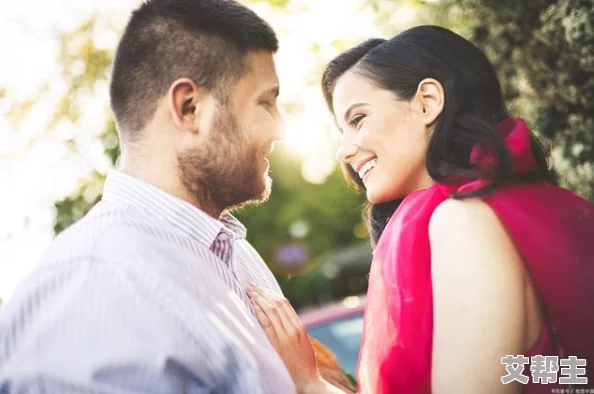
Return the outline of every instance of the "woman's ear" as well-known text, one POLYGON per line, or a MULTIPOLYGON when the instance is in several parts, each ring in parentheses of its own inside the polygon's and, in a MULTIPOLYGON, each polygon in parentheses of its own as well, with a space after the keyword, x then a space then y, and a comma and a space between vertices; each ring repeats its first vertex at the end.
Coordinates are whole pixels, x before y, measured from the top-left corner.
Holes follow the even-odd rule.
POLYGON ((199 123, 201 112, 201 105, 206 95, 205 89, 202 88, 189 78, 180 78, 173 82, 168 92, 168 97, 169 111, 173 121, 180 128, 196 134, 199 132, 199 123))
POLYGON ((437 119, 442 112, 445 100, 444 89, 440 82, 432 78, 426 78, 419 83, 416 95, 417 100, 421 107, 421 117, 425 126, 429 127, 434 124, 437 119))

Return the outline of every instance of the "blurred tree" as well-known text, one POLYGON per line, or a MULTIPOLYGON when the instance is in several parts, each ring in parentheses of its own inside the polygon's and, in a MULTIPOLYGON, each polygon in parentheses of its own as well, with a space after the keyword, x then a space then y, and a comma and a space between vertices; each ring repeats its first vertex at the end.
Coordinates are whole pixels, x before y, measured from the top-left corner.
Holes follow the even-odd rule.
POLYGON ((453 28, 483 49, 498 71, 508 100, 514 113, 525 117, 537 132, 552 143, 554 163, 561 185, 569 188, 594 202, 594 0, 540 0, 526 1, 504 0, 442 0, 432 5, 431 18, 440 24, 453 28))
MULTIPOLYGON (((270 265, 288 296, 298 306, 317 301, 316 297, 306 298, 311 281, 320 281, 320 274, 305 275, 299 280, 294 279, 297 274, 316 270, 319 261, 317 257, 330 250, 348 246, 365 238, 367 233, 361 230, 360 207, 363 201, 362 197, 348 191, 343 181, 341 172, 337 168, 322 184, 316 185, 307 182, 302 175, 301 159, 280 145, 271 157, 271 174, 274 180, 273 194, 264 207, 247 207, 236 214, 248 229, 248 239, 270 265)), ((95 85, 107 82, 109 66, 113 53, 97 48, 93 39, 97 34, 97 29, 105 28, 107 24, 100 16, 95 16, 61 38, 60 53, 60 62, 63 66, 63 78, 70 87, 60 100, 49 130, 63 118, 75 123, 80 115, 82 109, 75 98, 83 91, 91 91, 95 85)), ((57 234, 81 218, 100 200, 105 174, 94 169, 80 184, 76 192, 55 203, 56 217, 54 229, 57 234)), ((110 113, 106 112, 107 123, 99 138, 112 165, 116 164, 120 154, 116 128, 110 113)), ((289 115, 300 107, 299 103, 288 102, 286 108, 289 115)), ((290 0, 267 2, 274 7, 284 7, 290 0)), ((16 108, 22 110, 21 117, 26 116, 26 107, 21 103, 16 108)), ((67 141, 73 151, 77 150, 75 141, 67 141)))
MULTIPOLYGON (((498 70, 507 96, 515 113, 525 116, 538 132, 554 144, 556 156, 556 169, 564 185, 590 199, 594 199, 594 132, 594 12, 592 0, 536 0, 528 2, 509 0, 367 0, 361 7, 372 12, 383 35, 390 36, 409 26, 421 23, 431 23, 449 27, 470 39, 485 51, 498 70)), ((238 214, 248 228, 248 238, 276 272, 288 296, 299 306, 321 300, 312 295, 326 277, 316 265, 325 252, 364 241, 366 233, 360 221, 359 207, 363 197, 347 192, 337 169, 320 185, 312 185, 301 177, 301 162, 281 147, 272 155, 272 175, 275 182, 272 197, 264 207, 250 207, 238 214), (296 280, 293 275, 299 271, 310 272, 296 280)), ((60 39, 60 55, 62 78, 69 87, 60 100, 50 129, 64 119, 74 123, 83 111, 78 97, 85 94, 92 95, 96 87, 105 85, 113 52, 96 46, 97 30, 116 29, 107 20, 94 16, 60 39)), ((80 185, 76 192, 56 203, 56 234, 84 215, 99 200, 104 174, 94 170, 80 185)), ((106 103, 106 125, 99 137, 111 163, 115 164, 119 155, 117 134, 106 103)), ((364 274, 357 277, 335 278, 329 298, 343 296, 336 288, 364 291, 366 284, 364 274)), ((353 45, 347 39, 313 45, 312 50, 320 54, 328 49, 341 50, 353 45)), ((32 102, 27 98, 13 107, 13 118, 24 118, 32 102)), ((270 6, 288 10, 293 0, 268 0, 270 6)), ((297 103, 288 103, 287 112, 298 107, 297 103)), ((76 139, 66 142, 76 152, 76 139)), ((44 94, 48 87, 42 87, 39 93, 44 94)), ((317 84, 316 76, 310 84, 317 84)), ((253 0, 246 3, 263 3, 253 0)))

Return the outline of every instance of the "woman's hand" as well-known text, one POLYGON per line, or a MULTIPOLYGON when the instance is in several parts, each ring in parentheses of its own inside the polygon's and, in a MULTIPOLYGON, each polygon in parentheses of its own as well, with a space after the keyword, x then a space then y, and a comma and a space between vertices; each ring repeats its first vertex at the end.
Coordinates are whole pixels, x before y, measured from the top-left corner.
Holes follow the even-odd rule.
POLYGON ((300 321, 296 313, 286 298, 281 298, 269 291, 260 287, 250 286, 247 291, 257 318, 268 336, 271 342, 283 360, 297 387, 298 393, 307 392, 311 386, 319 383, 320 379, 314 350, 309 340, 306 329, 300 321))

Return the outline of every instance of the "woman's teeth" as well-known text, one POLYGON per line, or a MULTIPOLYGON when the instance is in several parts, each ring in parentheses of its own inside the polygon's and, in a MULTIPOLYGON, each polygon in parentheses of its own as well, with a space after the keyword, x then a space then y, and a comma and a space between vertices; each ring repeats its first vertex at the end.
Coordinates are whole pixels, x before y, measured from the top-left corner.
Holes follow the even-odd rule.
POLYGON ((376 165, 377 163, 377 159, 373 159, 365 164, 363 166, 359 172, 359 175, 361 179, 363 179, 367 173, 373 169, 376 165))

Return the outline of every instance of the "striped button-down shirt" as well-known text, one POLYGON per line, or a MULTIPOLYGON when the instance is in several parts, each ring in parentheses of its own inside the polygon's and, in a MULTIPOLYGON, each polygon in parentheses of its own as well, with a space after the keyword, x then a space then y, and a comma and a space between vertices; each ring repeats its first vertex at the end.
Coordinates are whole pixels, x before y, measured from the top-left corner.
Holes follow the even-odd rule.
POLYGON ((281 291, 265 263, 245 239, 245 228, 231 215, 215 220, 193 206, 155 187, 121 172, 113 171, 108 175, 102 199, 87 216, 58 236, 35 269, 19 286, 9 301, 0 311, 0 393, 251 393, 292 394, 296 390, 285 367, 255 319, 245 292, 249 283, 256 283, 277 292, 281 291))

